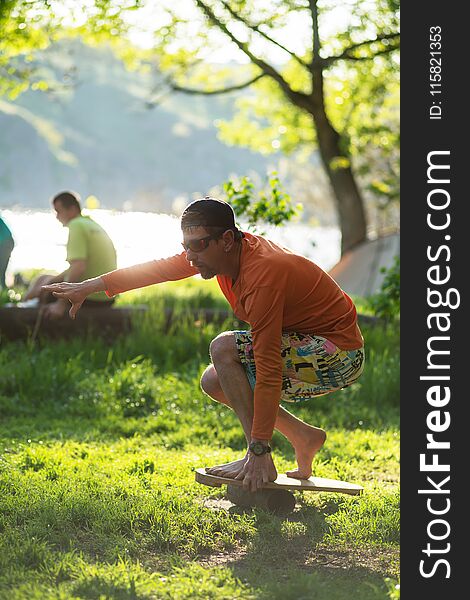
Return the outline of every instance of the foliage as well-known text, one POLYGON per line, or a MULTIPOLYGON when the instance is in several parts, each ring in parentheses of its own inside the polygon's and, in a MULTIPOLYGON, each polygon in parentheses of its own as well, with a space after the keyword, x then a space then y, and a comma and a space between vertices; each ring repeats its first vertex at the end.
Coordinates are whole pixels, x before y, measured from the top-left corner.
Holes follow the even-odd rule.
POLYGON ((246 176, 235 179, 230 179, 222 185, 227 199, 231 205, 236 215, 247 219, 249 226, 256 231, 261 222, 277 226, 287 223, 302 210, 302 204, 293 205, 289 196, 283 189, 277 173, 273 170, 268 176, 267 189, 256 191, 252 180, 246 176))
POLYGON ((58 0, 0 0, 0 30, 3 34, 0 38, 0 97, 5 95, 12 101, 21 93, 28 89, 44 92, 63 88, 74 83, 69 73, 64 73, 62 79, 56 77, 51 69, 38 69, 35 60, 36 54, 61 38, 79 36, 86 43, 106 43, 121 47, 121 38, 128 29, 127 15, 142 5, 142 0, 120 0, 116 2, 105 0, 93 0, 87 3, 65 2, 58 0))
POLYGON ((47 0, 40 0, 29 2, 14 0, 0 0, 0 30, 2 34, 0 38, 0 96, 7 95, 11 100, 29 87, 43 91, 47 89, 49 84, 40 76, 36 73, 33 63, 33 53, 44 48, 49 44, 50 18, 44 19, 44 13, 48 8, 47 0))
POLYGON ((369 215, 377 229, 396 224, 396 213, 400 195, 399 186, 399 147, 400 139, 399 112, 400 92, 398 64, 395 57, 386 55, 374 58, 372 66, 362 63, 330 76, 328 82, 327 101, 331 118, 336 128, 343 133, 343 143, 346 147, 369 207, 369 215))
POLYGON ((375 315, 381 318, 392 321, 399 318, 400 314, 400 258, 397 254, 394 259, 393 265, 387 270, 384 268, 380 269, 382 273, 386 273, 381 287, 380 291, 373 295, 369 299, 369 303, 375 315))

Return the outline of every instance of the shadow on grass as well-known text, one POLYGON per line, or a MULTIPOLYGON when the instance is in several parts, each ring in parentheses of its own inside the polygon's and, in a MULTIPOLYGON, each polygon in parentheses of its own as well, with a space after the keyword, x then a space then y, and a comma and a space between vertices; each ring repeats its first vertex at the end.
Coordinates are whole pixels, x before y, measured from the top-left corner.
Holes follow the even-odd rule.
MULTIPOLYGON (((229 553, 214 554, 201 558, 199 563, 208 567, 222 566, 229 569, 235 577, 252 588, 257 599, 350 600, 353 595, 364 600, 376 600, 388 598, 386 579, 398 577, 399 550, 396 546, 380 547, 374 545, 328 544, 323 543, 324 535, 329 529, 326 517, 337 509, 337 501, 331 500, 326 503, 322 512, 311 506, 303 506, 289 517, 278 518, 257 509, 253 511, 257 518, 257 534, 247 548, 229 553)), ((236 513, 249 512, 233 507, 230 512, 236 513)))

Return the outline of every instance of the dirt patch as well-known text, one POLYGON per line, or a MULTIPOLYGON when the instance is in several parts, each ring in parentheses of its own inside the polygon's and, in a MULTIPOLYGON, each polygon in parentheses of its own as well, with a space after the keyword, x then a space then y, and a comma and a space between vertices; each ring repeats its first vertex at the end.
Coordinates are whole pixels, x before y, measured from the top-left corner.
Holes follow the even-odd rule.
POLYGON ((206 508, 216 511, 224 510, 225 511, 229 511, 234 505, 231 501, 224 498, 211 498, 205 499, 200 501, 199 503, 206 508))
POLYGON ((200 558, 197 562, 204 567, 208 568, 218 566, 229 566, 233 564, 242 562, 248 556, 248 551, 246 547, 241 546, 233 550, 214 553, 206 557, 200 558))

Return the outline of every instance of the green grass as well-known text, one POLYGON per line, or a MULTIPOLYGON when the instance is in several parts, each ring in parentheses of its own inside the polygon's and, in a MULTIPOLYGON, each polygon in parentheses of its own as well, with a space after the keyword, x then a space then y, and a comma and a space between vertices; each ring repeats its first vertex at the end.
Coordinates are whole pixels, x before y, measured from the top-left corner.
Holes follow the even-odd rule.
MULTIPOLYGON (((222 506, 224 490, 194 484, 194 468, 238 458, 245 444, 234 413, 206 398, 197 383, 208 360, 208 343, 221 329, 219 325, 194 324, 184 313, 184 306, 220 306, 216 288, 197 281, 198 287, 179 283, 127 295, 130 302, 151 304, 148 313, 136 322, 133 333, 110 344, 93 336, 50 344, 43 341, 5 344, 0 350, 0 599, 213 599, 293 599, 346 600, 353 595, 366 600, 399 599, 398 579, 399 519, 399 334, 390 327, 365 329, 367 367, 359 383, 340 392, 289 408, 294 414, 328 430, 327 442, 315 460, 315 472, 318 476, 344 479, 362 484, 366 490, 360 498, 330 494, 297 494, 298 505, 292 516, 280 518, 257 509, 248 512, 222 506), (163 308, 171 304, 181 311, 170 332, 162 336, 163 308)), ((273 438, 274 456, 279 472, 296 464, 292 448, 278 432, 273 438)))

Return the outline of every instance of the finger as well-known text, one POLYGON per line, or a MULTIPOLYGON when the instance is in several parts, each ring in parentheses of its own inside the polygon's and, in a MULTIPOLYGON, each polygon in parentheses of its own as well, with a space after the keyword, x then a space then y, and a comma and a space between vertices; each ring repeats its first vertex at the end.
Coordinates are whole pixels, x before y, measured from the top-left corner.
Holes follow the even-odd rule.
POLYGON ((262 488, 264 482, 263 481, 263 471, 259 471, 256 473, 255 482, 257 491, 258 490, 262 488))
POLYGON ((250 491, 251 483, 251 479, 249 476, 245 476, 245 477, 243 480, 242 486, 245 491, 250 491))
POLYGON ((269 483, 269 473, 268 469, 263 469, 263 471, 261 473, 261 477, 263 481, 263 483, 269 483))
POLYGON ((75 319, 75 317, 82 304, 82 302, 78 303, 73 303, 72 306, 69 311, 69 316, 73 319, 75 319))
POLYGON ((56 288, 51 291, 52 295, 56 296, 56 297, 69 299, 69 296, 73 293, 70 289, 56 288))

